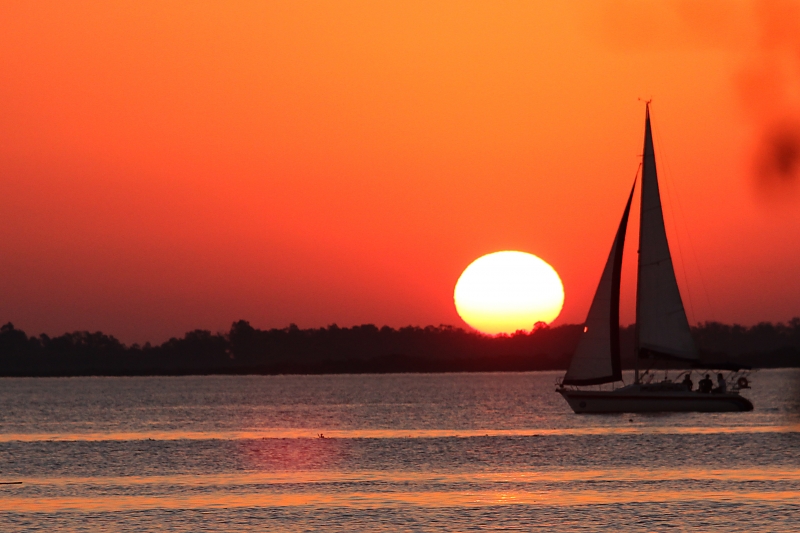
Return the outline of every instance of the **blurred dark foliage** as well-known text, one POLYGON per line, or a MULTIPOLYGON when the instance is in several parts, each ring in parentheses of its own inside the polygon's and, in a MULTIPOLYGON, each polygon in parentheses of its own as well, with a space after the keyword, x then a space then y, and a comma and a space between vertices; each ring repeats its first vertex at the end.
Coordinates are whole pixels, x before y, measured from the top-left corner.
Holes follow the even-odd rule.
MULTIPOLYGON (((260 330, 241 319, 226 333, 195 330, 156 346, 125 345, 113 337, 102 333, 76 332, 54 337, 43 335, 29 337, 10 323, 0 327, 0 376, 133 375, 228 374, 290 374, 497 371, 521 371, 566 369, 582 329, 582 325, 565 325, 551 328, 539 323, 532 331, 492 337, 449 326, 407 327, 396 329, 368 324, 344 329, 335 325, 317 329, 300 329, 294 325, 281 329, 260 330)), ((697 326, 694 331, 703 359, 709 363, 729 361, 752 367, 800 366, 800 317, 785 324, 764 323, 749 327, 708 322, 697 326)), ((621 328, 624 367, 632 367, 634 327, 621 328)))

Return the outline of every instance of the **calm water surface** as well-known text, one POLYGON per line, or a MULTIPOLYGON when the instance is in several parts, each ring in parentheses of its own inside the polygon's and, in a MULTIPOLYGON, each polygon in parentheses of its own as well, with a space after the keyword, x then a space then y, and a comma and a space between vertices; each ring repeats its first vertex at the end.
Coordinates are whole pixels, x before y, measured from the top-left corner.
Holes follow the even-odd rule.
POLYGON ((553 387, 558 373, 493 374, 0 379, 0 482, 22 482, 0 485, 0 531, 486 531, 800 531, 800 370, 772 370, 755 373, 753 389, 744 393, 755 403, 755 412, 726 414, 574 415, 553 387))

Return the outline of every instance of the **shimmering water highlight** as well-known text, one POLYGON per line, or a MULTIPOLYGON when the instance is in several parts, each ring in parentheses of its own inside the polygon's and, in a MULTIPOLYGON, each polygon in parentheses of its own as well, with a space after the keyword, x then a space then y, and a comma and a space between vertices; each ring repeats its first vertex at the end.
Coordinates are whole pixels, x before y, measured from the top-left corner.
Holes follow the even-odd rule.
POLYGON ((796 386, 800 373, 792 369, 758 372, 750 396, 757 408, 751 413, 575 416, 552 388, 555 373, 432 375, 21 379, 0 379, 0 481, 22 482, 16 485, 0 485, 0 531, 243 531, 460 531, 485 530, 602 531, 702 530, 707 531, 793 531, 800 506, 800 427, 796 386))

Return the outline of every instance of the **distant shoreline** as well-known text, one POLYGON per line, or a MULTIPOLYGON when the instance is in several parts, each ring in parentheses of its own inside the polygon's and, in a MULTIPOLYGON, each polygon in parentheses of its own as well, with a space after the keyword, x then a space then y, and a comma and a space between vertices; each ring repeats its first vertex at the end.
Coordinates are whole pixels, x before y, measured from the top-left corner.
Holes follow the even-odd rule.
MULTIPOLYGON (((518 332, 512 335, 492 337, 450 326, 407 327, 397 329, 367 325, 343 328, 333 325, 326 328, 302 330, 293 325, 282 329, 258 330, 243 320, 234 323, 228 333, 213 333, 203 330, 190 331, 180 339, 173 338, 157 346, 125 345, 113 337, 102 333, 75 332, 52 338, 45 335, 30 337, 9 323, 0 328, 0 377, 236 375, 437 373, 484 372, 522 372, 566 369, 582 329, 581 325, 539 326, 531 332, 518 332)), ((800 319, 796 318, 785 324, 764 323, 749 327, 706 322, 692 329, 704 363, 709 369, 723 363, 755 368, 800 367, 800 319)), ((624 368, 633 368, 633 326, 619 328, 624 368)), ((640 366, 647 367, 650 361, 644 360, 640 366)))

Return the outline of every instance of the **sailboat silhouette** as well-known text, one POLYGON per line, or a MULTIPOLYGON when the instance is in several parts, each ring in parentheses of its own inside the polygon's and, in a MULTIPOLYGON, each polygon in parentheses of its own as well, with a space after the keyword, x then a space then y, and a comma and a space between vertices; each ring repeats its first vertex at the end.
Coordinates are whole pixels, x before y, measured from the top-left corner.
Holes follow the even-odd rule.
POLYGON ((692 337, 676 278, 666 234, 658 184, 650 118, 650 105, 648 101, 646 108, 644 147, 642 167, 639 248, 636 307, 636 353, 637 367, 633 384, 610 390, 588 390, 578 388, 622 381, 619 329, 619 309, 622 256, 629 215, 636 185, 635 180, 607 261, 587 316, 583 332, 568 369, 557 389, 576 413, 695 411, 715 412, 753 410, 753 404, 738 393, 744 382, 734 374, 729 377, 730 386, 723 380, 714 393, 692 391, 686 382, 678 383, 665 379, 658 383, 641 383, 638 369, 638 359, 671 360, 690 368, 699 366, 699 354, 692 337))

